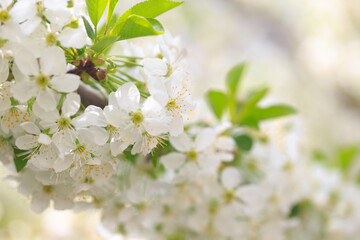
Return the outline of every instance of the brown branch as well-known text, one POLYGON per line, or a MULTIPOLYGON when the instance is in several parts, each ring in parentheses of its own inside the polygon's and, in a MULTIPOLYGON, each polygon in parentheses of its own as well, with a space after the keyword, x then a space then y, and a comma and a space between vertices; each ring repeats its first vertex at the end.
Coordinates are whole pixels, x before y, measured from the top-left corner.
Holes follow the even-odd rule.
POLYGON ((103 109, 107 104, 107 101, 97 92, 89 87, 85 85, 81 84, 79 87, 79 89, 77 91, 81 98, 81 103, 86 107, 90 105, 94 105, 99 107, 103 109))

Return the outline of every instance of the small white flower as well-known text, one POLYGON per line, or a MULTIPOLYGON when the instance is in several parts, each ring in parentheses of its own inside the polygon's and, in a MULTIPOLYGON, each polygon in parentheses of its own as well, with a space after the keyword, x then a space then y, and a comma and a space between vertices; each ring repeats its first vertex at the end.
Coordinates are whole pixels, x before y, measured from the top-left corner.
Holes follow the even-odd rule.
POLYGON ((66 73, 66 64, 64 52, 58 47, 50 47, 43 51, 39 60, 24 48, 23 51, 17 51, 14 56, 15 62, 16 64, 24 75, 24 78, 16 79, 16 82, 12 90, 14 97, 21 102, 25 102, 32 97, 35 97, 40 107, 47 111, 56 110, 57 102, 54 91, 49 88, 52 88, 60 92, 67 93, 75 91, 78 87, 80 83, 80 78, 76 75, 66 73))
POLYGON ((114 155, 116 155, 124 150, 129 145, 134 144, 132 151, 133 154, 141 152, 143 154, 147 154, 161 141, 164 133, 168 132, 169 128, 168 124, 170 120, 164 115, 163 108, 151 97, 147 98, 143 104, 140 104, 140 93, 136 86, 132 83, 126 83, 119 88, 116 93, 111 93, 109 97, 109 105, 104 110, 105 116, 109 124, 115 127, 119 134, 115 133, 113 138, 111 141, 111 148, 114 155))

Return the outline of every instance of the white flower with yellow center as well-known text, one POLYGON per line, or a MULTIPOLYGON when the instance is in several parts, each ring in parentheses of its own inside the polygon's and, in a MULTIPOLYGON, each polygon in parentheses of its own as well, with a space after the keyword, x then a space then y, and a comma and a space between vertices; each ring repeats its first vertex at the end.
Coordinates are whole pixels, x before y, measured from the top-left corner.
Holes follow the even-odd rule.
POLYGON ((76 144, 75 143, 77 133, 72 123, 73 123, 72 117, 77 113, 80 107, 80 96, 76 93, 71 93, 66 95, 63 102, 61 109, 61 114, 56 110, 47 112, 40 107, 38 103, 34 103, 33 107, 33 111, 35 115, 41 119, 40 124, 44 129, 49 129, 49 133, 53 135, 52 139, 62 153, 68 152, 74 149, 76 144))
POLYGON ((21 105, 17 106, 11 107, 6 111, 1 114, 0 123, 1 128, 4 133, 7 134, 11 132, 11 133, 15 134, 23 132, 23 129, 19 125, 25 122, 33 121, 34 117, 34 116, 30 114, 27 110, 25 106, 21 105))
POLYGON ((15 76, 16 83, 12 89, 13 97, 21 102, 26 102, 32 97, 36 97, 36 101, 39 105, 42 108, 46 111, 51 111, 57 108, 57 99, 55 95, 55 91, 65 93, 69 93, 75 91, 78 87, 80 83, 80 78, 76 75, 66 73, 66 62, 64 52, 58 47, 49 47, 43 51, 39 59, 38 59, 26 49, 23 49, 14 53, 14 59, 17 66, 24 75, 22 76, 15 76))
POLYGON ((114 155, 121 153, 128 145, 134 144, 132 151, 133 154, 137 153, 148 154, 156 145, 162 141, 163 135, 169 131, 169 118, 164 114, 164 110, 157 101, 156 101, 151 97, 147 98, 143 104, 140 104, 140 93, 136 86, 132 83, 126 83, 120 87, 115 93, 111 93, 109 97, 109 105, 103 110, 108 123, 118 129, 120 133, 118 138, 114 138, 112 141, 111 148, 114 155))

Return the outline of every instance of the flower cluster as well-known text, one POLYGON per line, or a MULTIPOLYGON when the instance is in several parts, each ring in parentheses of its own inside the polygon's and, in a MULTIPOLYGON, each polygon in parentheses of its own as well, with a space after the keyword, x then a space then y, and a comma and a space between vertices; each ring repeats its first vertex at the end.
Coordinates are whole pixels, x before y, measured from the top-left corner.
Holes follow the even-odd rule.
MULTIPOLYGON (((144 47, 122 41, 113 50, 109 47, 117 41, 143 35, 159 34, 160 25, 153 17, 180 3, 167 0, 146 0, 146 5, 159 4, 154 16, 147 12, 143 17, 138 4, 123 14, 110 31, 110 19, 101 30, 92 13, 87 19, 83 1, 52 0, 1 0, 0 8, 0 161, 13 172, 12 178, 18 182, 18 190, 31 198, 31 208, 37 212, 43 212, 52 202, 55 209, 75 209, 98 208, 103 211, 103 235, 119 234, 154 239, 321 239, 353 239, 359 234, 358 229, 360 205, 354 200, 360 193, 352 184, 344 181, 339 176, 300 158, 289 159, 288 155, 269 144, 263 144, 257 136, 248 137, 253 128, 257 128, 262 115, 266 120, 271 109, 280 109, 283 116, 293 111, 283 106, 266 109, 256 105, 267 91, 253 94, 248 102, 236 105, 237 72, 229 74, 229 97, 215 99, 214 106, 229 100, 230 121, 217 125, 200 118, 188 122, 184 121, 196 107, 190 96, 189 82, 184 55, 179 40, 166 33, 144 47), (240 120, 235 113, 240 109, 247 109, 240 120), (130 25, 135 31, 124 31, 130 25)), ((213 107, 219 118, 225 110, 213 107)), ((102 8, 91 8, 91 1, 86 1, 89 12, 102 8)), ((220 92, 215 92, 208 98, 225 96, 220 92)), ((110 3, 108 13, 114 10, 110 3)))

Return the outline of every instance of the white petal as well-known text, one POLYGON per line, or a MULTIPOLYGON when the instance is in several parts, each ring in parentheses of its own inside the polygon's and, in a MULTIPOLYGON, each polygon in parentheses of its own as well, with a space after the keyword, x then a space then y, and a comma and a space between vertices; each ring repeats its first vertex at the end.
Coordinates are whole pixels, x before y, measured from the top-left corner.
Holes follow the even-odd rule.
POLYGON ((130 145, 129 142, 124 142, 120 140, 112 140, 110 143, 110 147, 112 155, 115 156, 119 155, 119 154, 123 153, 124 150, 130 145))
POLYGON ((31 149, 37 146, 38 146, 38 138, 37 136, 29 135, 23 135, 25 136, 21 136, 16 139, 15 144, 19 149, 26 150, 31 149))
POLYGON ((16 81, 12 88, 10 90, 13 95, 14 98, 22 103, 24 103, 30 99, 31 97, 36 96, 38 90, 34 84, 33 82, 27 81, 16 81))
POLYGON ((59 118, 59 114, 57 110, 55 108, 54 111, 46 111, 42 108, 41 108, 37 102, 35 102, 32 109, 34 114, 41 119, 46 121, 50 121, 53 122, 59 118))
POLYGON ((62 74, 64 75, 54 76, 51 81, 51 85, 52 87, 60 92, 66 92, 64 93, 72 92, 78 89, 78 88, 80 84, 80 78, 78 75, 70 74, 62 74))
POLYGON ((46 111, 52 111, 56 109, 57 105, 57 103, 55 98, 53 94, 50 90, 46 88, 45 90, 40 91, 37 97, 36 101, 39 105, 40 107, 46 111))
POLYGON ((192 147, 194 147, 192 142, 188 135, 184 133, 178 136, 174 137, 169 136, 169 140, 171 144, 177 151, 182 152, 186 152, 190 151, 192 147))
POLYGON ((71 93, 66 96, 62 106, 62 114, 64 114, 64 116, 69 117, 75 115, 78 111, 80 107, 80 98, 79 94, 75 93, 71 93))
POLYGON ((20 27, 23 33, 28 35, 34 32, 37 27, 38 27, 41 22, 42 21, 40 17, 36 16, 26 21, 20 25, 20 27))
POLYGON ((109 138, 109 132, 103 128, 98 127, 94 126, 92 126, 87 129, 89 131, 90 131, 93 136, 93 140, 96 144, 100 145, 104 145, 107 141, 109 138))
POLYGON ((40 130, 38 126, 35 123, 31 122, 25 122, 20 125, 26 132, 31 134, 38 135, 40 134, 40 130))
POLYGON ((38 142, 42 144, 49 145, 51 142, 51 138, 47 135, 41 133, 39 136, 38 142))
POLYGON ((48 9, 46 9, 44 13, 44 14, 46 17, 50 22, 52 31, 59 31, 66 25, 71 22, 72 17, 70 12, 68 11, 56 11, 48 9))
POLYGON ((153 118, 146 118, 144 121, 143 126, 144 124, 145 129, 149 134, 153 136, 157 136, 161 134, 165 133, 169 131, 169 126, 166 121, 162 121, 162 119, 161 118, 157 119, 153 118))
POLYGON ((76 127, 78 128, 82 128, 90 126, 93 126, 106 127, 108 124, 105 117, 102 109, 98 107, 90 105, 85 109, 84 113, 77 117, 72 120, 72 124, 76 127))
POLYGON ((162 76, 166 75, 168 71, 168 67, 166 63, 162 60, 157 58, 145 58, 142 62, 146 71, 150 72, 150 73, 158 76, 162 76))
POLYGON ((184 154, 180 153, 170 153, 160 158, 160 162, 164 165, 165 168, 169 170, 173 170, 178 168, 183 165, 186 159, 186 157, 184 154))
POLYGON ((43 211, 49 207, 50 203, 49 198, 43 198, 43 196, 38 196, 34 195, 31 200, 31 208, 34 212, 39 213, 43 212, 43 211))
POLYGON ((61 75, 65 73, 66 71, 66 62, 65 55, 62 49, 56 46, 52 47, 50 47, 45 49, 42 53, 40 58, 40 62, 41 70, 44 74, 48 76, 55 75, 61 75))
POLYGON ((120 107, 128 112, 137 111, 139 108, 140 97, 140 93, 138 89, 134 83, 126 83, 120 87, 119 88, 115 94, 115 98, 117 99, 118 106, 120 106, 120 107))
POLYGON ((63 47, 67 47, 82 48, 86 44, 87 40, 87 36, 84 30, 80 29, 68 28, 61 32, 60 34, 58 38, 58 39, 63 47))
POLYGON ((48 9, 55 10, 55 11, 66 10, 67 8, 67 1, 65 0, 44 0, 44 7, 48 9))
POLYGON ((18 22, 18 23, 32 18, 36 15, 37 11, 36 5, 34 1, 17 1, 10 11, 10 14, 14 21, 18 22))
POLYGON ((175 115, 173 119, 171 120, 170 125, 170 135, 173 136, 177 136, 184 132, 184 129, 183 120, 181 116, 182 115, 175 115))
POLYGON ((213 130, 215 129, 207 128, 198 133, 195 140, 195 147, 197 151, 202 151, 206 148, 210 146, 215 142, 216 138, 216 132, 213 130))
POLYGON ((240 181, 240 174, 238 170, 236 168, 232 167, 228 167, 224 169, 221 174, 221 179, 222 183, 226 189, 231 190, 232 190, 239 185, 240 181))
POLYGON ((69 168, 71 165, 73 161, 74 155, 72 154, 68 154, 63 158, 59 158, 55 161, 54 168, 55 172, 61 172, 69 168))
POLYGON ((17 66, 20 70, 20 71, 26 75, 35 75, 35 76, 39 74, 39 67, 38 62, 35 56, 29 51, 24 48, 20 50, 15 52, 14 56, 14 60, 17 66))

